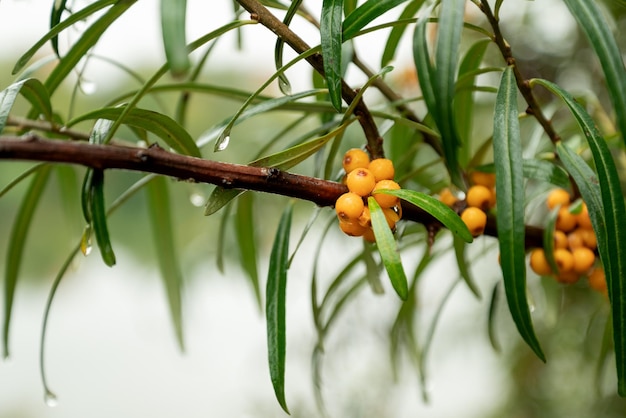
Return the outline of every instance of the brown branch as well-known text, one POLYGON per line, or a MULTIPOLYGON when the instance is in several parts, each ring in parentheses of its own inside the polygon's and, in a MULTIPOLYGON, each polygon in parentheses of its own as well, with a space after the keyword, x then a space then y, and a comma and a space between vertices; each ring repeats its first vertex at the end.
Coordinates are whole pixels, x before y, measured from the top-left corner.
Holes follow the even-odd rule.
POLYGON ((50 122, 42 120, 35 120, 12 116, 8 116, 6 122, 6 126, 10 126, 15 128, 20 131, 33 130, 58 134, 76 140, 89 140, 89 134, 79 131, 72 130, 59 125, 56 125, 50 122))
MULTIPOLYGON (((120 169, 164 175, 187 181, 212 184, 226 188, 243 189, 271 193, 310 201, 320 206, 333 206, 338 197, 348 190, 344 184, 286 172, 275 168, 259 167, 220 162, 176 154, 155 145, 148 148, 143 148, 114 145, 99 145, 82 142, 45 139, 33 133, 24 137, 0 136, 0 160, 16 160, 76 164, 97 169, 120 169)), ((441 225, 431 215, 416 206, 402 202, 403 220, 409 220, 432 226, 441 225)), ((527 247, 541 246, 542 229, 527 226, 526 231, 527 247)), ((495 218, 490 218, 485 233, 496 237, 495 218)))
POLYGON ((493 13, 487 0, 481 0, 479 7, 485 15, 494 32, 494 40, 498 47, 504 59, 508 65, 512 66, 517 85, 520 92, 526 101, 528 105, 526 112, 534 117, 540 124, 552 142, 555 143, 561 139, 552 125, 551 121, 546 118, 542 111, 533 94, 527 79, 521 73, 514 57, 512 53, 511 47, 504 38, 501 32, 498 20, 493 13))
MULTIPOLYGON (((276 34, 281 39, 295 51, 300 54, 311 49, 309 45, 296 34, 286 25, 277 18, 266 8, 262 4, 255 0, 237 0, 238 3, 251 14, 253 18, 276 34)), ((368 143, 367 148, 372 158, 379 158, 384 156, 384 152, 382 146, 383 141, 373 118, 363 100, 360 98, 355 107, 354 114, 358 118, 368 143)), ((305 59, 319 74, 324 75, 324 68, 323 59, 321 54, 315 54, 305 59)), ((341 94, 346 103, 351 104, 357 96, 357 92, 349 86, 346 82, 342 80, 342 89, 341 94)))

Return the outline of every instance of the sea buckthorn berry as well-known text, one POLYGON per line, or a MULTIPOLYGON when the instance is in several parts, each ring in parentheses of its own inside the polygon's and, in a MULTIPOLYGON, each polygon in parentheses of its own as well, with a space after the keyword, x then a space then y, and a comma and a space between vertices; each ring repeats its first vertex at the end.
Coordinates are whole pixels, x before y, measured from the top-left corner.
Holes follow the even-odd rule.
POLYGON ((581 232, 582 230, 577 229, 567 234, 568 245, 570 250, 572 250, 583 247, 585 246, 583 236, 581 232))
POLYGON ((582 205, 581 211, 580 213, 576 215, 577 221, 579 228, 588 229, 588 230, 592 230, 592 226, 588 211, 587 205, 583 202, 582 205))
POLYGON ((574 268, 574 258, 571 252, 565 249, 556 249, 553 254, 555 262, 558 268, 558 274, 572 272, 574 268))
POLYGON ((470 175, 470 180, 472 184, 477 185, 481 185, 491 189, 495 187, 495 173, 489 173, 478 171, 473 171, 470 175))
POLYGON ((336 213, 340 220, 345 221, 356 220, 361 214, 365 206, 362 197, 352 192, 348 192, 341 195, 337 200, 335 206, 336 213))
POLYGON ((362 213, 361 214, 358 219, 358 223, 361 225, 365 227, 371 227, 371 214, 369 208, 365 206, 362 213))
POLYGON ((340 228, 346 235, 353 236, 361 236, 365 233, 368 228, 361 225, 355 221, 346 221, 340 220, 339 224, 340 228))
POLYGON ((572 230, 576 227, 577 223, 576 215, 572 214, 567 207, 561 207, 558 212, 556 223, 556 229, 566 232, 568 232, 572 230))
POLYGON ((607 286, 605 274, 603 267, 595 267, 588 275, 589 286, 593 289, 602 293, 606 293, 608 289, 607 286))
POLYGON ((572 254, 574 259, 574 265, 573 269, 575 273, 582 274, 588 272, 595 262, 595 255, 593 251, 586 247, 580 247, 572 250, 572 254))
POLYGON ((496 206, 496 190, 497 189, 493 188, 489 191, 491 191, 491 197, 489 203, 489 207, 492 208, 496 206))
POLYGON ((469 188, 466 197, 466 201, 469 206, 474 207, 480 208, 484 211, 489 209, 492 196, 491 190, 485 186, 481 185, 476 185, 469 188))
POLYGON ((374 175, 366 168, 358 168, 348 173, 346 184, 350 192, 356 193, 358 195, 364 197, 369 195, 375 187, 376 183, 374 175))
POLYGON ((364 240, 372 243, 376 242, 375 236, 372 228, 367 228, 364 234, 363 235, 364 240))
POLYGON ((585 247, 594 250, 597 248, 597 238, 594 231, 592 229, 582 228, 583 227, 579 228, 585 247))
POLYGON ((445 188, 440 191, 439 196, 439 200, 443 203, 448 206, 451 206, 455 204, 459 199, 453 194, 449 188, 445 188))
POLYGON ((576 283, 579 279, 580 277, 578 273, 571 271, 573 272, 562 272, 555 276, 556 280, 560 283, 565 284, 572 284, 576 283))
POLYGON ((533 271, 537 274, 541 276, 546 276, 552 274, 553 272, 548 262, 543 249, 541 248, 536 248, 531 251, 530 258, 530 266, 533 271))
POLYGON ((394 166, 392 161, 388 159, 384 158, 373 159, 369 164, 368 168, 374 175, 377 183, 383 180, 391 180, 394 178, 395 172, 394 166))
POLYGON ((384 214, 386 219, 389 226, 392 230, 395 228, 396 224, 400 219, 400 217, 398 213, 392 208, 386 208, 382 210, 384 214))
POLYGON ((558 188, 553 190, 549 193, 547 198, 546 203, 549 209, 552 209, 558 205, 565 206, 569 205, 570 201, 570 195, 566 190, 558 188))
POLYGON ((348 173, 358 168, 367 168, 370 162, 368 154, 362 150, 357 148, 355 148, 347 151, 344 155, 342 164, 345 172, 348 173))
POLYGON ((461 218, 468 228, 473 237, 477 237, 483 233, 486 225, 487 217, 484 211, 478 208, 474 207, 468 207, 461 213, 461 218))
POLYGON ((389 208, 397 205, 399 202, 399 198, 395 196, 383 193, 375 193, 379 190, 383 190, 387 189, 394 190, 399 190, 400 188, 399 184, 392 180, 382 180, 377 182, 373 190, 373 196, 382 209, 389 208))
POLYGON ((554 233, 554 248, 568 248, 568 240, 567 236, 564 232, 559 230, 555 230, 554 233))

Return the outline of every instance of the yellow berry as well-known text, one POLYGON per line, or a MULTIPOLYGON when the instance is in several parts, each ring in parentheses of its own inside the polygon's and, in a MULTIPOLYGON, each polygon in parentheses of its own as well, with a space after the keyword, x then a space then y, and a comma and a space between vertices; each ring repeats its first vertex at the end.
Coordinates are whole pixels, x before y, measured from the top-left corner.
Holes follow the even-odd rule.
POLYGON ((358 222, 354 221, 344 221, 340 219, 339 225, 341 230, 346 234, 350 236, 361 236, 365 233, 368 228, 361 226, 358 222))
POLYGON ((376 183, 374 175, 368 169, 364 168, 358 168, 348 173, 346 184, 350 192, 356 193, 358 195, 364 197, 369 195, 375 187, 376 183))
POLYGON ((582 204, 582 208, 580 213, 576 215, 577 221, 579 227, 585 229, 592 230, 592 226, 588 211, 587 205, 583 202, 582 204))
POLYGON ((536 248, 531 251, 530 258, 530 266, 533 271, 540 276, 544 276, 552 274, 553 272, 548 262, 543 249, 541 248, 536 248))
POLYGON ((455 204, 458 200, 458 198, 453 194, 449 188, 443 188, 439 194, 439 199, 440 201, 448 206, 451 206, 455 204))
POLYGON ((596 267, 590 272, 588 276, 589 286, 593 289, 602 293, 606 293, 608 289, 607 286, 605 274, 603 267, 596 267))
POLYGON ((367 153, 360 149, 355 148, 347 151, 344 155, 342 164, 345 172, 348 173, 358 168, 367 168, 370 162, 369 157, 367 153))
POLYGON ((470 176, 470 180, 472 184, 477 185, 481 185, 491 189, 495 187, 495 173, 489 173, 477 171, 473 171, 470 176))
POLYGON ((373 159, 369 164, 368 168, 374 175, 377 183, 383 180, 391 180, 394 178, 395 172, 394 166, 392 161, 388 159, 384 158, 373 159))
POLYGON ((468 228, 473 237, 477 237, 483 233, 486 225, 487 217, 484 211, 478 208, 474 207, 468 207, 461 213, 461 218, 468 228))
POLYGON ((373 190, 373 196, 381 208, 390 208, 397 205, 399 201, 399 198, 395 196, 383 193, 376 193, 376 191, 388 189, 393 190, 399 190, 400 188, 399 184, 392 180, 382 180, 377 182, 373 190))
POLYGON ((364 234, 363 235, 364 240, 365 240, 372 243, 376 242, 375 236, 372 228, 367 228, 364 234))
POLYGON ((577 229, 567 234, 568 245, 570 250, 572 250, 583 247, 585 246, 583 236, 580 229, 577 229))
POLYGON ((595 253, 587 247, 581 247, 573 250, 572 253, 574 260, 574 265, 573 269, 576 273, 580 274, 584 274, 588 272, 595 262, 595 253))
POLYGON ((547 198, 546 203, 549 209, 552 209, 558 205, 565 206, 569 205, 570 201, 570 195, 566 190, 558 188, 553 190, 549 193, 547 198))
POLYGON ((352 192, 348 192, 341 195, 337 200, 335 206, 336 213, 340 220, 345 221, 353 221, 357 219, 361 214, 365 206, 363 200, 360 196, 352 192))
POLYGON ((555 262, 558 268, 558 274, 572 272, 574 268, 574 258, 571 252, 565 249, 558 248, 560 249, 555 249, 553 254, 555 262))
POLYGON ((386 208, 382 210, 384 214, 387 222, 391 230, 392 228, 392 231, 395 227, 400 218, 399 214, 392 208, 386 208))
POLYGON ((582 228, 583 227, 579 228, 581 236, 585 246, 590 249, 595 250, 597 247, 597 238, 594 231, 592 229, 582 228))
POLYGON ((366 205, 358 219, 358 223, 362 226, 367 227, 371 227, 371 214, 369 209, 366 205))
POLYGON ((558 212, 556 223, 556 229, 566 232, 573 230, 576 226, 577 222, 576 215, 572 214, 567 207, 561 207, 558 212))
POLYGON ((559 230, 555 230, 554 233, 554 248, 567 248, 568 246, 568 240, 567 236, 564 232, 559 230))
POLYGON ((489 209, 492 196, 491 190, 485 186, 481 185, 476 185, 469 188, 466 197, 466 201, 468 205, 472 207, 476 207, 482 209, 483 211, 489 209))

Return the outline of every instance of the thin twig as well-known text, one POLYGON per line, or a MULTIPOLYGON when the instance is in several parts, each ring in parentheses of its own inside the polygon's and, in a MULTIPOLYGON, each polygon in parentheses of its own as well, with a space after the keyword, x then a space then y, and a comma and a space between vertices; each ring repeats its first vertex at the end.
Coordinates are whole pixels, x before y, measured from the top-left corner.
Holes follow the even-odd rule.
POLYGON ((62 126, 54 124, 50 122, 42 120, 35 120, 12 116, 8 116, 6 122, 6 126, 11 126, 20 131, 34 130, 36 131, 54 133, 76 140, 88 140, 90 136, 87 133, 66 128, 62 126))

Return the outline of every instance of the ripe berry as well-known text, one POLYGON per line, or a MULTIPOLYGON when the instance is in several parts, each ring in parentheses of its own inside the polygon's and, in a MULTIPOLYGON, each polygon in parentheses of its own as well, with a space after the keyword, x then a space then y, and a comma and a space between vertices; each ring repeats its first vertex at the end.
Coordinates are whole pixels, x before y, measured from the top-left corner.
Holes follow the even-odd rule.
POLYGON ((382 209, 389 208, 397 205, 399 201, 399 198, 395 196, 383 193, 376 193, 376 191, 388 189, 393 190, 399 190, 400 186, 392 180, 382 180, 377 182, 373 190, 373 196, 382 209))
POLYGON ((374 175, 368 169, 364 168, 357 168, 349 173, 347 177, 346 184, 350 192, 355 193, 360 196, 365 197, 369 195, 375 187, 376 183, 374 175))
POLYGON ((588 274, 589 285, 591 288, 602 293, 606 294, 608 290, 606 280, 604 269, 601 267, 596 267, 588 274))
POLYGON ((342 164, 345 172, 348 173, 358 168, 367 168, 370 162, 369 155, 360 149, 355 148, 351 149, 345 153, 342 164))
POLYGON ((582 204, 582 208, 580 213, 576 215, 577 221, 579 227, 585 229, 592 230, 592 226, 588 211, 587 205, 583 202, 582 204))
POLYGON ((396 223, 400 220, 400 216, 399 215, 394 209, 390 208, 389 208, 382 209, 390 229, 394 230, 396 223))
POLYGON ((468 228, 473 237, 477 237, 483 233, 486 225, 487 217, 485 213, 481 209, 474 207, 468 207, 461 213, 461 218, 468 228))
POLYGON ((458 200, 458 198, 453 194, 449 188, 445 188, 440 191, 439 196, 439 200, 443 203, 448 206, 451 206, 455 204, 458 200))
POLYGON ((565 249, 559 249, 554 250, 554 254, 553 252, 555 262, 558 268, 558 274, 572 272, 574 268, 574 258, 571 252, 565 249))
POLYGON ((340 219, 339 225, 341 230, 346 234, 350 236, 361 236, 365 233, 368 228, 361 226, 358 222, 354 221, 345 221, 340 219))
POLYGON ((595 255, 593 251, 586 247, 580 247, 572 250, 572 254, 574 259, 574 265, 573 270, 579 274, 583 274, 587 272, 592 267, 595 262, 595 255))
POLYGON ((547 198, 546 203, 549 209, 552 209, 558 205, 565 206, 569 205, 570 201, 570 195, 566 190, 558 188, 551 191, 547 198))
POLYGON ((536 248, 531 251, 530 258, 530 266, 533 271, 540 276, 544 276, 549 275, 553 273, 551 268, 548 262, 543 249, 541 248, 536 248))
POLYGON ((476 207, 482 209, 483 211, 489 209, 492 196, 491 190, 485 186, 481 185, 476 185, 469 188, 466 197, 467 204, 472 207, 476 207))
POLYGON ((371 214, 369 208, 365 206, 362 213, 361 214, 358 218, 358 223, 362 226, 367 227, 371 227, 371 214))
POLYGON ((368 168, 374 175, 377 183, 383 180, 391 180, 394 178, 395 172, 394 166, 392 161, 388 159, 384 158, 373 159, 369 164, 368 168))
POLYGON ((571 251, 572 250, 577 249, 585 246, 583 236, 581 232, 582 230, 577 229, 567 234, 568 245, 571 251))
POLYGON ((491 189, 495 187, 495 173, 489 173, 478 171, 473 171, 470 176, 470 180, 472 184, 477 185, 481 185, 491 189))
POLYGON ((355 221, 361 214, 365 206, 361 197, 354 193, 349 192, 345 193, 338 198, 335 205, 335 209, 338 216, 340 220, 345 221, 355 221))
POLYGON ((579 232, 582 237, 584 244, 587 248, 594 250, 597 248, 597 238, 594 231, 592 229, 588 229, 584 228, 580 227, 582 228, 579 228, 579 232))
POLYGON ((561 207, 558 212, 556 223, 556 229, 566 232, 568 232, 572 230, 576 227, 577 221, 576 215, 572 214, 567 207, 561 207))
POLYGON ((376 242, 375 236, 372 228, 367 228, 364 234, 363 233, 363 238, 364 240, 372 243, 376 242))
POLYGON ((559 230, 555 230, 554 233, 554 248, 568 248, 568 240, 567 236, 564 232, 559 230))
POLYGON ((564 284, 573 284, 577 282, 578 281, 580 277, 578 273, 571 271, 573 272, 566 272, 560 273, 555 277, 557 281, 558 282, 564 284))

